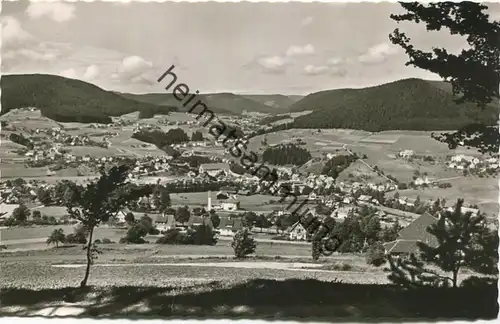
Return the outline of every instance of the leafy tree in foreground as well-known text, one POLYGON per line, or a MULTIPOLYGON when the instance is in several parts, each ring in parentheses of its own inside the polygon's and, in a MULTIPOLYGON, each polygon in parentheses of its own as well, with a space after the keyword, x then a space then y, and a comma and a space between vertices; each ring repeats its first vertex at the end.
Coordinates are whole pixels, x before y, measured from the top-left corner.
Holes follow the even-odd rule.
POLYGON ((24 223, 28 218, 30 214, 30 210, 29 209, 26 205, 22 204, 20 204, 19 207, 15 208, 13 211, 12 216, 14 220, 18 223, 24 223))
POLYGON ((234 236, 232 241, 231 246, 234 250, 236 258, 243 258, 250 254, 255 252, 256 247, 256 243, 252 235, 251 231, 247 228, 243 228, 237 232, 234 236))
MULTIPOLYGON (((389 16, 397 22, 406 21, 425 24, 428 31, 439 31, 443 28, 447 28, 451 34, 465 36, 470 49, 463 49, 459 55, 449 53, 443 48, 434 48, 432 52, 425 52, 417 49, 410 43, 411 39, 397 29, 389 36, 390 40, 404 49, 410 60, 406 64, 438 74, 446 81, 451 83, 457 103, 473 102, 482 110, 494 100, 499 100, 500 68, 500 23, 496 21, 490 21, 488 14, 482 11, 488 8, 485 4, 470 2, 440 2, 425 4, 421 4, 417 2, 405 3, 399 3, 408 13, 389 16)), ((448 133, 440 135, 432 135, 436 139, 446 143, 453 149, 460 145, 477 148, 481 153, 498 153, 500 140, 498 125, 490 126, 480 123, 472 123, 453 133, 448 133)))
POLYGON ((63 229, 59 228, 60 229, 55 229, 47 239, 46 242, 49 246, 51 244, 55 244, 57 249, 59 243, 65 243, 65 237, 63 229))
POLYGON ((406 286, 418 286, 438 283, 447 286, 458 287, 458 274, 460 269, 467 268, 483 274, 497 274, 498 252, 498 233, 488 228, 484 215, 480 214, 475 216, 470 212, 462 213, 463 200, 459 199, 453 211, 443 211, 438 221, 426 230, 436 238, 437 244, 430 245, 423 243, 417 243, 420 251, 420 255, 412 255, 408 258, 396 258, 388 257, 391 273, 388 278, 395 283, 406 286), (440 271, 428 267, 429 265, 439 269, 440 271))
POLYGON ((125 164, 112 167, 108 172, 101 168, 101 175, 99 179, 88 184, 85 188, 76 192, 73 200, 66 206, 70 216, 80 222, 88 232, 89 237, 85 248, 86 252, 87 264, 85 274, 80 286, 86 287, 90 271, 90 267, 93 261, 96 257, 95 253, 99 253, 94 244, 92 238, 94 229, 101 224, 106 222, 124 208, 129 200, 139 199, 138 197, 151 194, 151 187, 146 187, 138 189, 128 186, 127 180, 128 175, 132 168, 131 164, 125 164))

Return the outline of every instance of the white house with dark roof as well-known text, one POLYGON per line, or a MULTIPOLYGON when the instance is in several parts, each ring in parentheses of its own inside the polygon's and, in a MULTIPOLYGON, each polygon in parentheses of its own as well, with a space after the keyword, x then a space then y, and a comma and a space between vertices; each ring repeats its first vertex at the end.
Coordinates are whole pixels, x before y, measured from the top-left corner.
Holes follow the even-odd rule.
POLYGON ((231 197, 231 198, 221 201, 219 201, 219 203, 221 207, 222 210, 227 211, 235 211, 239 209, 240 207, 240 202, 238 199, 231 197))
POLYGON ((209 163, 207 164, 201 164, 199 168, 199 173, 202 174, 206 173, 211 176, 214 177, 221 173, 221 172, 228 173, 230 172, 230 169, 229 164, 225 163, 209 163))
POLYGON ((297 222, 287 228, 286 233, 288 236, 290 240, 298 240, 302 241, 307 239, 307 232, 306 230, 300 222, 297 222))

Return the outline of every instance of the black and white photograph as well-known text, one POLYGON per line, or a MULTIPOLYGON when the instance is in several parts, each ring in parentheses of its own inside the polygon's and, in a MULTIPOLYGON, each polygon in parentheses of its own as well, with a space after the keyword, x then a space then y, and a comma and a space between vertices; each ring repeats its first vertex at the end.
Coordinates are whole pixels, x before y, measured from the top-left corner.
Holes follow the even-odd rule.
POLYGON ((491 320, 498 317, 498 268, 500 61, 500 2, 248 2, 3 0, 1 5, 0 222, 0 321, 13 317, 113 319, 208 320, 212 319, 319 322, 377 322, 491 320))

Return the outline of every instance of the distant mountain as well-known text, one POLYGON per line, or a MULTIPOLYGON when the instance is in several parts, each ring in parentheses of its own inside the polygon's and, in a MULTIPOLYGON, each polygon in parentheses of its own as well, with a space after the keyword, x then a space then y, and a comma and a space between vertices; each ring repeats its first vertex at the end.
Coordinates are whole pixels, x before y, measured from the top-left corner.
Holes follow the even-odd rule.
POLYGON ((243 96, 231 93, 200 94, 189 104, 185 107, 174 97, 172 93, 128 94, 130 93, 118 93, 123 97, 147 103, 158 105, 162 105, 175 106, 179 108, 179 111, 187 111, 199 100, 215 113, 221 114, 240 115, 245 110, 249 112, 254 112, 269 113, 273 111, 273 108, 259 101, 248 99, 247 96, 243 96))
POLYGON ((346 128, 370 131, 397 130, 452 130, 473 122, 483 122, 493 125, 497 123, 499 105, 492 105, 475 116, 474 111, 478 111, 475 105, 468 103, 460 105, 454 103, 450 86, 441 82, 424 80, 412 78, 367 88, 357 89, 343 89, 323 91, 308 95, 291 106, 289 110, 295 112, 313 110, 311 114, 297 117, 290 127, 297 128, 346 128))
POLYGON ((302 98, 302 96, 289 96, 277 94, 273 94, 269 95, 243 95, 248 99, 255 101, 275 109, 269 111, 272 113, 285 112, 293 104, 302 98))
POLYGON ((82 81, 54 75, 42 74, 23 74, 19 75, 3 75, 0 81, 2 93, 1 99, 2 107, 1 115, 13 109, 28 107, 35 107, 41 110, 42 115, 60 122, 96 122, 107 123, 111 122, 110 116, 118 116, 138 111, 147 115, 154 113, 167 113, 175 109, 174 107, 158 106, 125 98, 113 92, 104 90, 92 84, 82 81))

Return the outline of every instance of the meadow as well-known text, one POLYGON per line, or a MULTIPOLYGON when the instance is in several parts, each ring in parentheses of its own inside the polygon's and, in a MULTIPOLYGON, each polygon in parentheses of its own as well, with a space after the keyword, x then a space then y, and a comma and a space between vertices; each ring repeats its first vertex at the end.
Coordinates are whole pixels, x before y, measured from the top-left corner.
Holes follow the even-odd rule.
MULTIPOLYGON (((176 193, 170 195, 171 199, 172 205, 205 206, 206 206, 208 201, 208 192, 194 192, 192 193, 176 193)), ((243 196, 239 195, 238 198, 241 207, 249 210, 255 207, 269 204, 271 201, 275 201, 280 198, 269 195, 261 195, 243 196)), ((217 199, 216 198, 217 192, 215 191, 210 192, 210 196, 212 199, 212 203, 216 203, 217 199)))

